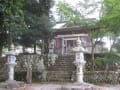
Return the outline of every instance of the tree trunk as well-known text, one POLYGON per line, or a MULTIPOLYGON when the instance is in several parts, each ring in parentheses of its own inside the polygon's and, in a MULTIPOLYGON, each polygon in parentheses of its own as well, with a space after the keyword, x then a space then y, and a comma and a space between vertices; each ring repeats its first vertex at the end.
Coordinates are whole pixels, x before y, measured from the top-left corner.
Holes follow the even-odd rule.
POLYGON ((94 53, 95 45, 92 45, 91 55, 92 63, 92 71, 94 71, 95 65, 95 57, 94 53))
POLYGON ((109 57, 112 53, 112 50, 114 45, 116 41, 116 38, 115 40, 114 38, 113 43, 110 48, 109 55, 109 57))
POLYGON ((2 55, 2 47, 0 47, 0 58, 2 55))
POLYGON ((91 43, 92 47, 91 54, 92 66, 92 71, 94 71, 95 65, 95 55, 94 54, 95 52, 96 40, 94 44, 93 39, 91 39, 91 43))
POLYGON ((34 47, 34 54, 36 54, 36 46, 37 44, 35 40, 34 47))
POLYGON ((95 40, 95 42, 94 44, 93 39, 91 39, 92 48, 91 53, 92 65, 92 71, 94 71, 95 65, 95 50, 96 46, 97 42, 96 44, 97 41, 101 41, 102 39, 101 37, 100 40, 95 40))
POLYGON ((42 45, 41 50, 41 54, 44 54, 44 40, 42 40, 42 45))
POLYGON ((12 43, 12 35, 10 31, 8 41, 8 51, 10 51, 12 43))
POLYGON ((25 52, 25 46, 23 44, 23 48, 22 49, 24 54, 25 52))
POLYGON ((32 66, 30 65, 27 66, 27 71, 26 80, 28 84, 32 84, 32 66))
POLYGON ((49 52, 49 40, 50 39, 46 38, 44 40, 44 54, 48 54, 49 52))

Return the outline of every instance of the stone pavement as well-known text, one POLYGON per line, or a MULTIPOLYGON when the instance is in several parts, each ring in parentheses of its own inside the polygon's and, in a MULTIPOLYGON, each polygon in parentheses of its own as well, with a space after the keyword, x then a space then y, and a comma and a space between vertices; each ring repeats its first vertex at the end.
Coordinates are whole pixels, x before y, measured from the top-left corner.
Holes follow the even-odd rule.
MULTIPOLYGON (((33 90, 84 90, 84 89, 59 89, 63 86, 67 86, 69 85, 65 84, 67 85, 63 84, 64 85, 58 84, 32 84, 31 87, 33 90)), ((120 85, 114 85, 116 86, 111 85, 107 85, 105 86, 99 86, 99 88, 95 89, 92 90, 120 90, 120 85)), ((85 90, 89 90, 90 89, 86 89, 85 90)), ((73 87, 71 86, 69 86, 69 87, 73 87)))

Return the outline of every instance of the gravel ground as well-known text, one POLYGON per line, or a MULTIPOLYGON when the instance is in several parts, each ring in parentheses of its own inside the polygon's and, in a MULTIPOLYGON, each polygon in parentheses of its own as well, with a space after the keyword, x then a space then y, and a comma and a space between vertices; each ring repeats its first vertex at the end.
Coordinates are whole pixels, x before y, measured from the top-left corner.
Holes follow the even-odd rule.
MULTIPOLYGON (((54 84, 32 84, 31 86, 33 90, 60 90, 58 89, 62 86, 60 85, 56 84, 58 85, 54 84)), ((105 85, 103 86, 99 86, 102 88, 99 90, 120 90, 120 85, 113 85, 115 86, 111 85, 105 85)))
POLYGON ((113 85, 115 86, 111 85, 107 85, 103 86, 104 88, 104 90, 120 90, 120 85, 113 85))

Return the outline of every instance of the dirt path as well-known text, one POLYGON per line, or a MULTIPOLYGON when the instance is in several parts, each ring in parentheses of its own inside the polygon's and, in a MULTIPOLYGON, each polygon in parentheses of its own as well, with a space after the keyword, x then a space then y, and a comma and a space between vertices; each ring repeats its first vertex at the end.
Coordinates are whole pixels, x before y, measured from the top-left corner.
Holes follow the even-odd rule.
POLYGON ((33 90, 57 90, 62 86, 59 85, 47 84, 33 84, 32 86, 33 90))
MULTIPOLYGON (((32 84, 32 86, 31 86, 33 90, 59 90, 60 87, 61 89, 61 85, 49 84, 32 84)), ((109 85, 105 85, 107 86, 101 86, 101 89, 99 90, 120 90, 120 85, 114 85, 116 86, 109 85)))

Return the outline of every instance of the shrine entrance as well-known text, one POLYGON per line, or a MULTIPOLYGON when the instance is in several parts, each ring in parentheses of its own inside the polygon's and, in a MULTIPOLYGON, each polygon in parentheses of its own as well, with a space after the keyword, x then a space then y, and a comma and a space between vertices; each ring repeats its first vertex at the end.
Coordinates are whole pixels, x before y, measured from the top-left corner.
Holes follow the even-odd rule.
POLYGON ((68 55, 73 54, 73 50, 72 52, 73 47, 77 46, 76 45, 76 41, 78 38, 79 37, 84 43, 85 39, 88 37, 88 34, 73 34, 69 35, 57 35, 55 38, 55 49, 54 50, 56 54, 66 55, 70 54, 68 55))
POLYGON ((72 54, 73 52, 72 53, 72 48, 75 47, 76 43, 76 38, 73 39, 69 38, 70 39, 65 39, 64 42, 65 46, 64 44, 64 54, 68 55, 66 54, 72 54))

